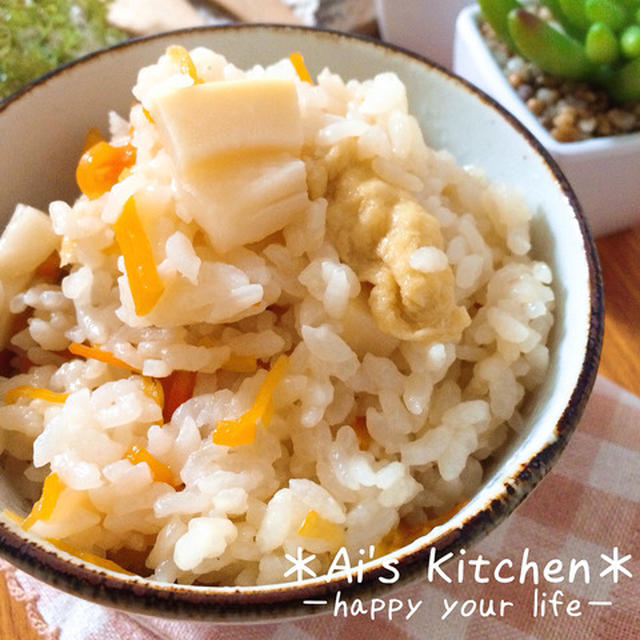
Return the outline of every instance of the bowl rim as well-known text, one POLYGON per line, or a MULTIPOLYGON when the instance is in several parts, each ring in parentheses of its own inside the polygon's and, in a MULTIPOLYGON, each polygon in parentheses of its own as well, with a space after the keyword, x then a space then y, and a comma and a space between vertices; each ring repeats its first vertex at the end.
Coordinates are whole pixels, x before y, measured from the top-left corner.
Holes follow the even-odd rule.
POLYGON ((545 148, 557 156, 572 156, 586 154, 628 153, 630 149, 635 151, 640 145, 640 131, 631 132, 585 139, 580 141, 562 142, 555 139, 528 108, 522 99, 507 80, 479 28, 479 24, 482 14, 480 8, 476 3, 462 9, 456 18, 455 37, 467 41, 475 53, 479 73, 485 76, 490 84, 499 85, 510 97, 508 108, 532 132, 545 148))
MULTIPOLYGON (((542 478, 565 446, 583 411, 596 378, 602 341, 604 313, 601 272, 596 249, 578 200, 555 160, 531 132, 494 99, 467 81, 428 59, 398 46, 388 44, 366 35, 346 33, 325 28, 256 23, 193 27, 134 38, 86 55, 44 75, 0 103, 0 115, 24 96, 70 69, 114 51, 169 37, 178 38, 189 34, 228 31, 251 33, 261 31, 307 33, 329 39, 338 38, 401 54, 443 76, 493 109, 496 115, 509 123, 541 159, 567 200, 578 225, 589 275, 588 335, 579 374, 572 387, 568 401, 544 446, 513 475, 503 479, 490 502, 463 519, 455 517, 437 529, 441 530, 429 544, 420 543, 421 537, 392 554, 404 565, 401 577, 393 588, 415 581, 423 571, 424 562, 434 548, 438 557, 461 548, 480 539, 513 511, 542 478)), ((382 588, 378 580, 385 575, 384 556, 365 564, 363 580, 353 580, 355 569, 327 580, 323 576, 300 582, 244 587, 225 587, 155 583, 139 576, 129 576, 102 569, 63 552, 10 522, 0 520, 0 554, 20 568, 54 586, 93 602, 134 612, 177 618, 223 622, 253 622, 304 616, 328 612, 328 608, 312 609, 303 606, 303 600, 341 592, 344 600, 372 595, 382 588)))

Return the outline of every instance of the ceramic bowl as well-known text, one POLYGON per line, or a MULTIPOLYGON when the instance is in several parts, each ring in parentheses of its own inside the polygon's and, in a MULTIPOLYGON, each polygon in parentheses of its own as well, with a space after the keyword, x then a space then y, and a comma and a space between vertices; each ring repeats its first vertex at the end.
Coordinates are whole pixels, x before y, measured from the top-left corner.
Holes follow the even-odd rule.
MULTIPOLYGON (((546 380, 524 406, 525 428, 489 469, 482 488, 452 519, 394 553, 401 578, 393 587, 421 578, 431 548, 443 553, 472 545, 508 515, 549 469, 577 424, 595 378, 602 335, 602 296, 596 252, 573 192, 554 163, 533 137, 498 105, 462 81, 416 57, 367 39, 329 32, 273 26, 238 26, 189 30, 134 41, 88 57, 46 77, 0 107, 0 174, 4 183, 0 193, 0 211, 5 220, 20 200, 44 208, 52 199, 74 199, 77 194, 73 178, 77 155, 89 126, 105 128, 109 108, 126 114, 132 100, 130 91, 140 67, 154 62, 169 44, 212 47, 241 67, 274 61, 300 49, 313 76, 326 65, 346 77, 365 78, 386 70, 395 71, 407 86, 411 106, 431 146, 450 149, 460 163, 482 166, 490 178, 508 183, 522 192, 535 213, 532 230, 533 255, 550 263, 555 276, 556 321, 550 341, 551 362, 546 380)), ((215 587, 160 584, 98 568, 61 551, 29 534, 5 518, 0 521, 0 552, 13 563, 44 580, 81 597, 128 610, 171 617, 221 621, 242 621, 304 615, 324 610, 303 605, 305 599, 326 600, 339 589, 345 599, 391 588, 379 581, 388 557, 366 562, 360 582, 350 572, 291 583, 250 587, 215 587)), ((15 478, 5 469, 0 474, 0 503, 25 515, 30 506, 21 498, 15 478)))
POLYGON ((624 228, 640 221, 640 182, 634 169, 640 157, 640 133, 611 136, 570 143, 557 142, 530 111, 517 93, 508 83, 480 32, 478 25, 481 14, 476 5, 462 9, 456 22, 453 71, 490 95, 520 120, 556 160, 565 174, 579 199, 594 236, 610 233, 624 228))

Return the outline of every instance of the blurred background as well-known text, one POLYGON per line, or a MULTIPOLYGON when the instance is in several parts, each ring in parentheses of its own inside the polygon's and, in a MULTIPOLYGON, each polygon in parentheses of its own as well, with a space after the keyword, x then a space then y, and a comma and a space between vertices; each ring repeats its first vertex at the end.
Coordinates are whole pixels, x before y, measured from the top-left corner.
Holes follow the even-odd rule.
POLYGON ((130 38, 174 29, 210 24, 224 24, 234 22, 265 22, 286 23, 376 34, 374 0, 76 0, 0 0, 0 99, 4 99, 41 75, 85 54, 130 38))

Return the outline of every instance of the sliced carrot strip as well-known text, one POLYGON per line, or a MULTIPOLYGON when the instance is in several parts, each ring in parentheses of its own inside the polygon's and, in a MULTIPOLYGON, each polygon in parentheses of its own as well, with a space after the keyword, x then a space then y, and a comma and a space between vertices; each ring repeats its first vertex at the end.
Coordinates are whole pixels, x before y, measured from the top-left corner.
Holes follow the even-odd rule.
POLYGON ((114 356, 109 352, 96 347, 92 347, 78 343, 72 342, 68 348, 69 352, 75 355, 89 359, 97 360, 113 366, 126 369, 134 372, 139 373, 139 370, 114 356))
POLYGON ((270 403, 272 406, 272 400, 273 394, 277 385, 280 381, 288 365, 289 360, 287 356, 283 354, 276 361, 259 388, 254 404, 254 408, 259 411, 261 415, 268 411, 270 403))
POLYGON ((288 365, 288 357, 282 354, 276 361, 260 386, 252 407, 238 418, 218 421, 212 437, 214 443, 227 446, 235 446, 243 444, 251 444, 255 439, 258 419, 266 427, 273 414, 273 408, 272 397, 275 389, 288 365))
POLYGON ((23 521, 22 526, 23 530, 28 530, 39 520, 48 521, 52 515, 60 495, 65 488, 64 484, 60 479, 57 473, 53 472, 45 477, 41 497, 33 506, 30 513, 23 521))
POLYGON ((5 404, 14 404, 19 398, 24 397, 31 399, 41 399, 48 402, 59 403, 64 403, 69 394, 67 393, 60 393, 54 392, 46 388, 36 387, 29 385, 20 385, 22 386, 15 387, 7 391, 4 398, 5 404))
POLYGON ((129 571, 128 571, 116 563, 106 558, 97 555, 93 553, 82 550, 62 540, 51 538, 47 538, 47 541, 55 546, 59 549, 67 553, 100 567, 108 569, 113 571, 130 575, 136 575, 129 571))
POLYGON ((131 445, 123 457, 128 460, 134 465, 143 462, 149 466, 154 480, 174 486, 175 484, 173 473, 169 467, 158 460, 143 447, 135 445, 131 445))
POLYGON ((135 164, 136 158, 136 148, 129 144, 122 146, 113 146, 106 142, 101 140, 84 152, 78 164, 76 171, 76 181, 81 191, 91 199, 96 199, 110 189, 118 180, 123 170, 135 164))
POLYGON ((324 539, 331 543, 336 547, 341 546, 344 536, 343 528, 339 525, 321 517, 315 510, 310 510, 296 533, 301 536, 324 539))
POLYGON ((164 393, 163 418, 166 423, 170 422, 174 412, 181 405, 192 397, 196 381, 196 372, 192 371, 174 370, 168 377, 160 379, 164 393))
POLYGON ((142 111, 145 117, 151 124, 155 124, 155 122, 150 112, 144 107, 142 107, 142 111))
POLYGON ((212 436, 212 441, 216 444, 228 446, 235 446, 253 443, 256 436, 257 422, 259 415, 251 409, 237 419, 223 420, 219 420, 216 425, 216 428, 212 436))
POLYGON ((313 85, 312 79, 305 64, 303 56, 300 52, 294 52, 289 55, 289 58, 298 76, 301 81, 306 82, 313 85))
POLYGON ((132 195, 126 202, 120 215, 114 224, 115 237, 124 259, 128 280, 134 303, 135 311, 138 316, 145 316, 153 309, 164 290, 164 286, 158 274, 153 257, 151 245, 136 210, 134 197, 132 195))
POLYGON ((189 75, 193 80, 195 85, 204 82, 198 75, 196 67, 188 51, 184 47, 177 45, 168 46, 166 53, 176 65, 177 64, 181 73, 189 75))
POLYGON ((142 377, 143 393, 152 399, 162 408, 164 407, 165 398, 164 397, 164 390, 160 381, 156 379, 145 376, 142 377))
POLYGON ((240 419, 232 420, 224 420, 218 421, 213 436, 213 443, 228 446, 236 446, 250 444, 255 441, 257 428, 257 419, 245 413, 240 419))

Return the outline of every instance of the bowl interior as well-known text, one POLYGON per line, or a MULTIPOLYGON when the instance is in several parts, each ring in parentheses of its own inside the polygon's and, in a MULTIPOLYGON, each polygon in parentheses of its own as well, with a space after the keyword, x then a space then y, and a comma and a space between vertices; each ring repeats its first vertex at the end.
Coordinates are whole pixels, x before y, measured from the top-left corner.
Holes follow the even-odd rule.
MULTIPOLYGON (((526 409, 527 431, 512 441, 502 457, 494 463, 480 493, 451 521, 403 549, 405 558, 435 542, 506 494, 505 484, 513 485, 516 502, 545 471, 539 469, 528 484, 515 479, 534 457, 558 439, 558 422, 569 430, 580 411, 567 413, 567 405, 579 403, 580 394, 588 394, 597 366, 600 304, 593 249, 567 185, 529 135, 490 101, 460 81, 421 60, 369 41, 332 33, 290 28, 233 27, 188 31, 140 40, 91 57, 69 66, 0 107, 0 175, 4 176, 0 199, 0 222, 4 224, 18 201, 45 208, 54 199, 74 200, 77 195, 73 174, 85 134, 92 125, 107 131, 107 114, 111 108, 126 116, 133 99, 130 91, 139 68, 155 61, 172 42, 191 48, 200 44, 214 49, 241 67, 274 62, 292 51, 301 51, 313 76, 326 66, 345 77, 363 79, 384 71, 395 71, 407 87, 411 111, 418 117, 428 143, 435 148, 447 148, 461 164, 480 165, 491 179, 503 181, 519 190, 535 213, 533 228, 534 256, 552 264, 557 300, 555 328, 551 337, 551 364, 545 383, 530 397, 526 409)), ((24 512, 25 507, 15 483, 4 473, 0 480, 1 503, 24 512)), ((182 591, 210 589, 185 587, 182 591)), ((250 594, 261 588, 245 589, 250 594)))

